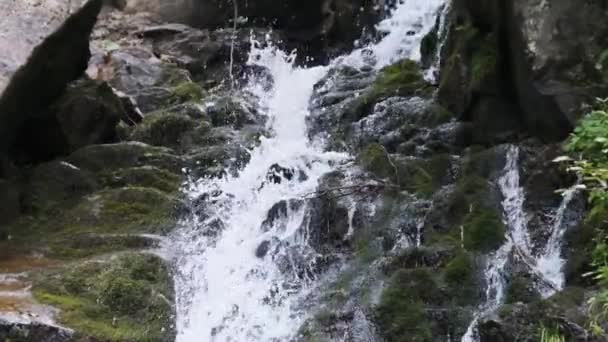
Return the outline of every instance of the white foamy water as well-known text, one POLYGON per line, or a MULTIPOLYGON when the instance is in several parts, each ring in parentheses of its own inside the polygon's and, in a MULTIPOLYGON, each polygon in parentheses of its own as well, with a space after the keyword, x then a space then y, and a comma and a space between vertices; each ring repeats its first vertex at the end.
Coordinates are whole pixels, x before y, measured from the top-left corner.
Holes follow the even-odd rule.
POLYGON ((472 342, 479 341, 477 326, 480 318, 496 309, 504 302, 505 294, 505 270, 510 254, 515 250, 519 250, 519 254, 528 252, 530 244, 527 229, 527 219, 523 208, 524 198, 524 189, 520 185, 519 162, 519 148, 515 146, 509 146, 506 155, 506 162, 503 173, 498 182, 503 198, 502 204, 503 210, 503 218, 507 231, 503 245, 496 251, 488 257, 487 265, 483 275, 486 281, 485 302, 470 325, 461 342, 472 342))
MULTIPOLYGON (((330 67, 301 68, 294 66, 295 56, 286 54, 272 46, 262 48, 253 43, 249 63, 266 69, 273 81, 270 87, 264 78, 251 77, 247 90, 259 99, 258 109, 267 116, 271 136, 262 138, 259 146, 252 150, 250 163, 236 176, 195 180, 188 185, 188 194, 193 199, 206 194, 209 198, 204 209, 198 208, 204 213, 181 222, 184 226, 176 240, 178 274, 176 280, 178 342, 231 341, 288 341, 294 336, 308 314, 304 302, 315 288, 316 280, 300 266, 313 267, 315 253, 308 244, 307 224, 304 206, 288 206, 287 215, 277 223, 262 229, 262 225, 273 205, 282 200, 299 199, 315 190, 321 177, 350 159, 348 155, 323 151, 319 143, 309 141, 305 122, 314 85, 329 72, 330 67), (267 175, 273 165, 305 173, 305 178, 282 179, 279 183, 268 182, 267 175), (256 248, 266 241, 271 244, 268 253, 263 259, 255 256, 256 248), (212 226, 219 227, 217 234, 204 234, 212 226)), ((392 17, 379 26, 389 33, 381 42, 365 49, 376 57, 373 65, 378 68, 405 57, 417 59, 421 37, 431 29, 443 0, 408 0, 398 6, 392 17)), ((332 65, 349 62, 369 65, 358 50, 346 58, 337 59, 332 65)))
POLYGON ((551 234, 544 249, 539 257, 537 261, 538 268, 545 277, 546 281, 552 286, 542 291, 543 296, 547 297, 564 288, 565 282, 565 276, 563 272, 563 268, 565 264, 565 260, 562 256, 562 250, 563 238, 569 226, 566 220, 566 214, 570 206, 578 191, 578 184, 569 189, 562 194, 563 198, 561 203, 555 214, 554 221, 552 227, 551 234))
POLYGON ((509 146, 506 156, 506 163, 503 173, 498 182, 503 198, 502 202, 504 222, 507 228, 506 242, 493 254, 489 258, 484 276, 487 284, 486 293, 486 302, 469 327, 461 342, 474 342, 479 340, 477 329, 478 321, 482 316, 495 310, 504 303, 506 282, 505 271, 509 258, 513 253, 528 266, 529 272, 538 278, 537 289, 545 298, 564 288, 565 280, 562 269, 565 261, 561 256, 561 249, 564 235, 568 227, 566 220, 566 214, 577 191, 576 185, 564 193, 562 202, 556 211, 554 221, 551 227, 551 234, 540 256, 534 254, 528 228, 528 220, 524 209, 525 195, 525 190, 520 183, 519 158, 520 153, 518 146, 509 146))

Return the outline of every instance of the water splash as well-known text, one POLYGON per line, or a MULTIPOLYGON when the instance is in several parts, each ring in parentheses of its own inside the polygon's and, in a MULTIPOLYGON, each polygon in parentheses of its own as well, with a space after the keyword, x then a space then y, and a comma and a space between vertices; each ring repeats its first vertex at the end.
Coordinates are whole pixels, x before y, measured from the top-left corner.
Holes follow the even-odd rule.
MULTIPOLYGON (((219 341, 289 341, 307 317, 305 299, 315 288, 313 272, 301 272, 300 265, 314 267, 316 253, 308 244, 308 232, 304 205, 291 208, 280 224, 274 224, 265 229, 261 228, 271 208, 280 201, 289 201, 315 191, 321 177, 349 159, 345 154, 324 151, 319 142, 309 142, 307 135, 306 119, 314 85, 337 64, 350 62, 361 65, 368 63, 361 49, 348 56, 336 60, 329 65, 305 69, 294 65, 295 56, 284 53, 271 45, 263 48, 254 41, 248 63, 263 68, 269 75, 251 77, 245 90, 257 97, 259 110, 268 117, 268 130, 273 133, 268 137, 262 137, 259 146, 252 150, 249 164, 236 176, 192 180, 188 187, 188 195, 194 199, 206 195, 204 214, 195 215, 182 222, 184 226, 176 237, 176 248, 179 252, 176 282, 178 342, 219 341), (267 178, 268 170, 274 165, 303 172, 307 176, 297 180, 283 179, 279 182, 269 182, 267 178), (263 242, 270 246, 268 255, 262 258, 255 256, 256 250, 263 242), (203 232, 211 225, 221 226, 216 237, 203 232)), ((389 33, 378 44, 365 48, 374 55, 374 66, 378 68, 405 57, 419 59, 419 45, 423 35, 430 30, 443 0, 410 0, 398 5, 391 18, 380 24, 380 28, 389 33)))
POLYGON ((566 218, 572 202, 575 198, 579 191, 578 184, 568 189, 562 194, 563 198, 561 203, 555 214, 554 221, 552 225, 551 234, 542 253, 537 260, 538 268, 546 280, 552 285, 545 288, 542 292, 543 297, 548 297, 558 291, 563 290, 565 283, 565 277, 563 270, 565 260, 562 256, 562 246, 564 234, 570 226, 566 218))
POLYGON ((523 210, 524 196, 524 189, 520 186, 519 165, 519 148, 513 145, 508 147, 506 154, 506 162, 503 173, 498 182, 503 198, 502 204, 503 210, 503 218, 507 231, 503 245, 496 251, 488 257, 484 277, 486 281, 485 302, 472 321, 463 337, 461 342, 474 342, 479 341, 478 326, 479 319, 485 315, 494 311, 504 302, 505 294, 505 270, 510 255, 514 248, 520 248, 528 250, 529 245, 529 235, 527 231, 527 219, 523 210))

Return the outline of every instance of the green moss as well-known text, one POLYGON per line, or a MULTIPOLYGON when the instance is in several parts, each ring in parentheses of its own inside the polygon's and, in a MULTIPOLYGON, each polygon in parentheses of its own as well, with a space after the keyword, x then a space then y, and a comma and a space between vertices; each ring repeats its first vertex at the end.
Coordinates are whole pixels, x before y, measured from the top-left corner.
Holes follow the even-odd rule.
POLYGON ((506 230, 501 218, 496 211, 488 208, 484 208, 479 205, 473 205, 472 209, 463 220, 464 247, 468 250, 485 253, 493 251, 497 249, 504 243, 506 230))
POLYGON ((95 234, 78 234, 68 237, 49 240, 47 253, 50 257, 64 259, 75 259, 82 258, 114 252, 126 250, 154 248, 157 244, 155 240, 138 235, 120 234, 101 235, 95 234))
POLYGON ((465 253, 460 253, 446 265, 445 270, 445 278, 447 283, 452 284, 463 284, 469 282, 472 278, 474 274, 474 265, 472 259, 469 254, 465 253))
POLYGON ((420 48, 421 56, 423 56, 423 59, 432 57, 436 54, 438 46, 439 40, 438 27, 436 27, 425 35, 422 40, 420 48))
POLYGON ((197 125, 195 121, 186 115, 167 112, 156 112, 148 115, 143 120, 136 128, 131 136, 131 139, 144 142, 156 146, 163 146, 173 148, 179 147, 182 138, 186 133, 195 129, 197 125))
POLYGON ((520 276, 516 276, 509 280, 507 285, 505 303, 510 304, 519 302, 528 303, 537 300, 541 298, 539 293, 532 287, 529 281, 524 278, 520 276))
POLYGON ((380 329, 379 330, 387 341, 404 341, 421 342, 432 341, 432 326, 429 318, 425 310, 424 299, 434 299, 432 297, 437 294, 433 279, 428 272, 424 271, 409 272, 409 271, 402 270, 395 273, 382 293, 379 305, 376 310, 376 323, 380 329))
POLYGON ((475 264, 470 254, 462 251, 454 257, 443 269, 443 275, 446 285, 447 296, 450 300, 452 302, 459 306, 474 305, 478 303, 479 299, 479 289, 476 276, 475 268, 475 264))
POLYGON ((173 296, 172 285, 167 266, 158 257, 148 254, 128 254, 108 262, 89 262, 48 273, 37 278, 34 283, 33 293, 38 301, 60 308, 59 323, 75 330, 78 336, 114 341, 174 341, 174 332, 171 326, 173 311, 170 301, 173 296))
MULTIPOLYGON (((419 66, 416 62, 406 59, 384 68, 375 81, 368 89, 348 103, 343 110, 343 115, 342 120, 348 122, 355 122, 368 115, 375 104, 391 96, 407 96, 417 94, 425 96, 431 96, 431 89, 424 79, 419 66)), ((339 132, 339 134, 346 134, 346 132, 339 132)))
POLYGON ((81 200, 71 207, 58 206, 45 213, 34 216, 23 216, 9 227, 14 243, 18 244, 37 245, 53 244, 72 238, 76 235, 88 233, 102 234, 113 233, 125 234, 140 233, 166 233, 174 227, 176 222, 176 214, 180 207, 179 199, 156 189, 140 187, 124 187, 99 191, 81 200), (40 234, 44 234, 45 240, 40 240, 40 234))
POLYGON ((190 101, 198 101, 202 100, 205 95, 205 93, 201 86, 194 82, 190 81, 188 82, 184 82, 177 85, 170 89, 173 95, 173 99, 172 100, 173 104, 178 103, 182 103, 190 101))
POLYGON ((418 64, 411 60, 406 59, 384 68, 372 86, 369 96, 376 99, 387 96, 402 96, 411 95, 418 91, 423 89, 428 85, 423 77, 418 64))
POLYGON ((383 179, 390 179, 394 180, 396 175, 397 170, 391 160, 389 155, 384 147, 379 144, 375 143, 369 145, 358 155, 357 160, 358 164, 365 170, 383 179))
POLYGON ((410 159, 397 164, 399 175, 399 183, 401 187, 413 193, 426 197, 430 196, 444 184, 447 176, 450 172, 451 164, 451 156, 447 154, 433 155, 430 159, 418 160, 410 159))
POLYGON ((121 169, 105 175, 104 178, 104 184, 111 187, 119 187, 130 186, 151 188, 159 190, 169 194, 176 194, 180 187, 181 181, 179 176, 169 171, 152 166, 144 166, 140 167, 137 167, 121 169))
POLYGON ((494 36, 489 34, 488 36, 482 37, 478 36, 475 42, 471 59, 471 80, 473 87, 482 87, 485 80, 496 74, 498 62, 498 53, 494 36))
POLYGON ((183 162, 180 158, 173 154, 173 150, 168 148, 152 146, 141 142, 123 142, 115 144, 93 145, 85 147, 77 151, 68 157, 67 161, 78 167, 95 173, 104 172, 112 172, 122 168, 126 168, 142 166, 153 166, 179 174, 183 166, 183 162))

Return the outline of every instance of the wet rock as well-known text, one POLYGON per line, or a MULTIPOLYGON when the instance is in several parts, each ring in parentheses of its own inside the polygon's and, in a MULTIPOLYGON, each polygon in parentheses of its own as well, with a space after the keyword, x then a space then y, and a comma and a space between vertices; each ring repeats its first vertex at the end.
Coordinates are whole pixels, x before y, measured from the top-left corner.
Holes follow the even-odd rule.
POLYGON ((248 69, 247 63, 252 38, 260 44, 264 44, 269 41, 279 44, 285 39, 278 33, 267 29, 245 29, 234 31, 230 29, 212 31, 195 29, 187 26, 172 24, 146 28, 139 34, 151 42, 154 53, 189 71, 195 80, 204 80, 207 85, 216 85, 223 84, 227 86, 231 86, 230 82, 242 83, 242 77, 248 69), (232 70, 230 70, 230 63, 232 59, 232 70))
POLYGON ((599 18, 607 12, 604 4, 595 3, 578 10, 572 2, 560 1, 549 4, 538 1, 521 0, 502 4, 488 2, 481 5, 472 1, 463 0, 455 2, 452 9, 449 38, 442 59, 442 73, 439 96, 443 103, 452 111, 467 118, 472 118, 484 127, 501 129, 490 124, 500 122, 510 123, 505 132, 513 131, 512 123, 517 123, 530 133, 544 140, 558 141, 566 137, 583 111, 581 107, 591 102, 593 97, 605 92, 603 81, 605 69, 601 57, 605 47, 600 38, 607 29, 599 18), (491 118, 483 121, 484 113, 494 112, 491 118), (502 111, 506 103, 510 103, 512 111, 502 111), (580 37, 586 37, 586 44, 580 45, 580 37), (473 108, 480 105, 485 108, 479 110, 473 108))
MULTIPOLYGON (((68 83, 82 76, 87 67, 90 56, 89 43, 89 37, 102 6, 102 0, 92 0, 67 19, 64 24, 37 47, 33 51, 27 63, 16 72, 0 99, 0 148, 3 153, 11 152, 18 155, 21 151, 15 145, 18 138, 28 136, 35 136, 35 127, 44 127, 46 122, 54 122, 45 114, 49 106, 63 93, 68 83)), ((47 160, 55 155, 44 155, 47 160)), ((55 140, 48 140, 47 143, 52 144, 55 140)))
POLYGON ((76 199, 91 193, 99 187, 99 183, 92 174, 73 165, 66 162, 57 161, 41 164, 29 172, 28 177, 29 181, 25 187, 22 199, 24 209, 31 213, 45 210, 53 205, 76 199))
POLYGON ((329 197, 320 197, 309 200, 307 211, 307 216, 309 217, 308 226, 310 234, 310 241, 313 246, 322 249, 331 246, 341 246, 349 228, 348 210, 338 204, 336 200, 329 197))
MULTIPOLYGON (((376 78, 374 73, 367 71, 352 71, 344 68, 331 72, 327 79, 323 80, 316 86, 311 115, 307 118, 311 136, 321 136, 330 142, 334 148, 341 149, 354 150, 369 141, 385 140, 390 149, 394 149, 396 144, 407 138, 407 131, 415 128, 413 123, 408 126, 409 115, 401 117, 399 109, 392 111, 385 109, 400 100, 388 100, 393 97, 401 98, 407 107, 404 111, 414 113, 425 107, 429 108, 429 112, 446 113, 445 117, 449 117, 446 111, 442 112, 429 101, 422 100, 430 95, 428 85, 422 76, 419 65, 409 60, 403 60, 385 68, 376 78), (369 132, 374 121, 383 121, 376 132, 369 132), (388 104, 378 105, 378 109, 381 113, 376 115, 375 106, 385 100, 388 104), (385 132, 386 136, 374 136, 375 133, 381 134, 385 132), (410 96, 415 99, 409 100, 410 96), (404 133, 405 137, 399 135, 404 133)), ((430 124, 440 115, 429 115, 414 115, 430 124)), ((436 124, 441 123, 441 117, 436 124)))
POLYGON ((51 304, 75 314, 60 314, 59 319, 62 325, 73 328, 78 336, 83 336, 87 339, 94 340, 128 339, 137 340, 151 339, 157 341, 171 341, 175 339, 175 331, 171 324, 174 313, 172 303, 174 295, 172 282, 168 265, 158 256, 146 253, 126 253, 112 259, 78 263, 71 266, 52 270, 44 274, 36 280, 33 287, 36 299, 43 303, 51 304), (75 307, 69 304, 75 302, 81 303, 75 307), (144 325, 148 329, 139 329, 144 325))
POLYGON ((269 251, 271 246, 271 242, 267 240, 265 240, 257 247, 255 252, 255 256, 259 258, 264 258, 269 251))
POLYGON ((136 47, 121 48, 108 54, 104 67, 110 70, 103 78, 115 88, 123 92, 134 99, 139 109, 145 113, 190 101, 197 101, 202 99, 204 92, 202 88, 191 80, 191 76, 189 72, 174 65, 164 62, 146 48, 136 47))
MULTIPOLYGON (((20 201, 21 193, 21 185, 15 180, 0 179, 0 202, 4 204, 0 208, 0 226, 6 225, 14 219, 19 216, 22 210, 20 201)), ((0 229, 0 235, 4 235, 6 232, 3 233, 0 229)), ((0 240, 2 240, 3 236, 0 236, 0 240)))
MULTIPOLYGON (((293 0, 283 2, 279 4, 270 0, 259 1, 255 3, 243 0, 237 2, 239 16, 248 19, 239 21, 239 26, 254 27, 272 27, 275 31, 286 31, 287 50, 297 49, 302 52, 302 56, 316 56, 319 62, 323 62, 330 53, 342 52, 352 47, 352 42, 361 37, 361 33, 365 30, 373 30, 373 26, 383 14, 384 8, 380 2, 372 1, 357 1, 353 2, 337 0, 320 0, 304 3, 293 0)), ((234 5, 217 0, 207 1, 141 1, 131 0, 127 6, 127 10, 137 11, 146 10, 161 14, 165 20, 184 23, 194 27, 206 29, 213 29, 232 26, 231 22, 234 16, 234 5)))
POLYGON ((95 172, 100 172, 108 170, 115 170, 120 168, 150 165, 171 171, 179 175, 184 164, 183 159, 173 154, 173 151, 167 148, 155 147, 139 142, 125 142, 123 143, 100 145, 94 145, 82 148, 69 156, 66 161, 75 166, 84 169, 95 172))
POLYGON ((255 124, 260 125, 264 123, 265 119, 257 112, 248 99, 232 95, 230 96, 215 96, 207 98, 205 102, 205 110, 211 121, 214 126, 231 126, 236 129, 240 129, 247 125, 255 124))
POLYGON ((0 319, 0 339, 7 341, 32 342, 70 342, 74 340, 74 334, 71 330, 55 326, 38 323, 23 324, 19 323, 13 323, 6 321, 0 319))
POLYGON ((583 305, 584 297, 581 289, 571 288, 545 300, 539 300, 529 304, 522 304, 506 305, 500 308, 497 313, 481 320, 479 328, 481 342, 496 341, 538 341, 541 335, 542 327, 554 329, 568 341, 601 341, 602 337, 593 337, 585 328, 585 317, 583 305))
POLYGON ((266 219, 262 223, 261 229, 264 231, 268 231, 272 228, 280 224, 283 220, 287 218, 289 214, 298 210, 302 207, 304 201, 300 200, 290 199, 292 200, 282 200, 272 206, 267 215, 266 219))
POLYGON ((196 121, 185 115, 163 112, 162 111, 147 115, 143 121, 137 126, 130 137, 130 140, 140 141, 155 146, 162 146, 172 148, 178 148, 181 146, 183 137, 189 132, 193 131, 197 125, 196 121))

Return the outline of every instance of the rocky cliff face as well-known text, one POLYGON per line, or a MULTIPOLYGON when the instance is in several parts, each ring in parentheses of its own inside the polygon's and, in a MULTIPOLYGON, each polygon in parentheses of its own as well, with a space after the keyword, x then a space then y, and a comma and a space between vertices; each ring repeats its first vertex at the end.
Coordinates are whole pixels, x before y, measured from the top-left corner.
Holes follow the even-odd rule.
MULTIPOLYGON (((337 65, 315 86, 307 119, 309 138, 323 140, 328 150, 349 153, 353 160, 321 178, 316 195, 275 203, 264 222, 267 228, 278 224, 292 212, 304 207, 307 239, 315 255, 288 259, 275 255, 281 244, 272 238, 263 240, 250 257, 277 261, 281 272, 300 279, 322 279, 311 313, 294 338, 299 341, 431 341, 460 340, 472 326, 478 341, 538 341, 541 328, 555 328, 569 341, 603 341, 588 331, 587 301, 594 284, 582 275, 589 270, 588 244, 594 230, 582 221, 586 204, 580 193, 566 201, 555 190, 570 187, 576 180, 551 161, 561 154, 560 144, 596 96, 605 96, 606 41, 606 2, 514 0, 453 0, 448 10, 436 12, 437 24, 422 41, 421 63, 402 59, 382 69, 337 65), (567 257, 564 284, 553 284, 538 265, 556 229, 566 230, 558 254, 567 257), (491 278, 492 265, 502 254, 500 277, 491 278), (501 281, 501 296, 492 293, 493 281, 501 281), (515 227, 512 217, 521 214, 523 225, 515 227), (441 66, 431 78, 433 64, 441 66)), ((182 191, 192 180, 236 175, 250 162, 251 152, 271 131, 254 95, 242 90, 247 74, 265 75, 266 71, 247 63, 251 39, 297 50, 318 64, 353 48, 354 39, 380 39, 373 27, 389 10, 377 1, 238 1, 238 29, 233 31, 234 6, 229 1, 113 1, 89 0, 32 51, 28 61, 15 73, 0 99, 0 311, 0 339, 26 341, 175 341, 175 298, 168 236, 192 215, 200 219, 198 231, 212 242, 225 228, 222 220, 211 220, 216 192, 189 199, 182 191)), ((305 181, 306 172, 274 164, 264 180, 269 183, 305 181)))

